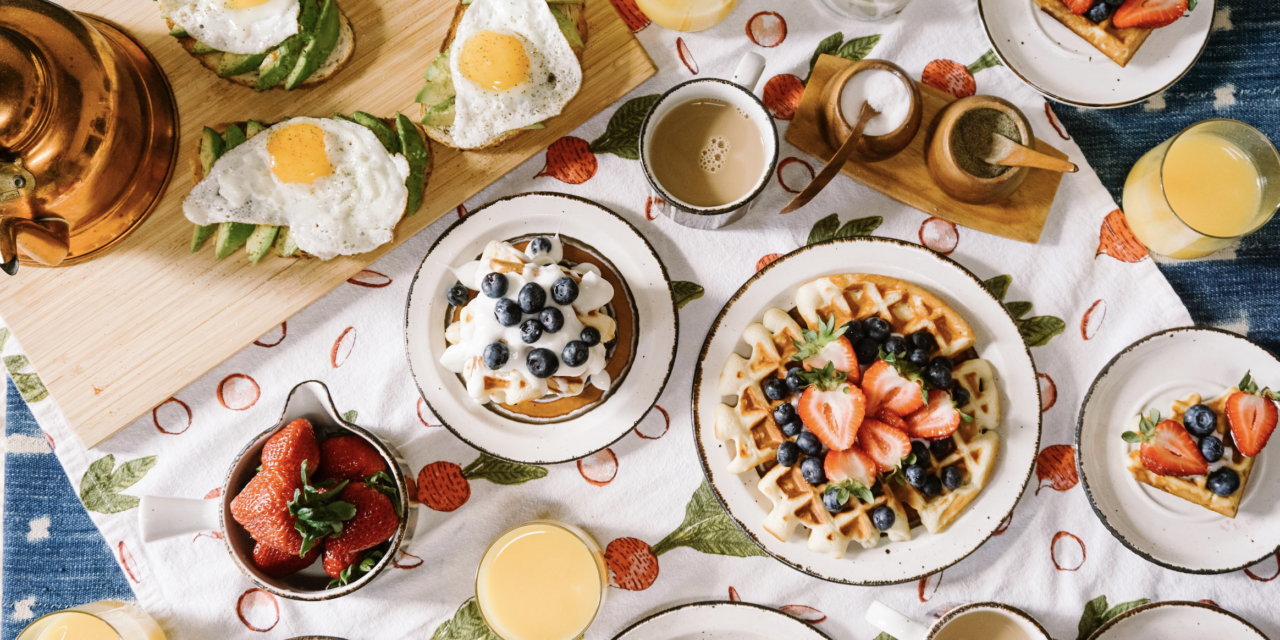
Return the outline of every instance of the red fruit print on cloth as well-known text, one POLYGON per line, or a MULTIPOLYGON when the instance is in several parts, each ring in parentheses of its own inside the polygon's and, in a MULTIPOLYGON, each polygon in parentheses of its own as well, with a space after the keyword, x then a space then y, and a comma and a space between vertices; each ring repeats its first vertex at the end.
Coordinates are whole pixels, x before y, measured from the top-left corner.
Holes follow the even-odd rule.
POLYGON ((1102 324, 1106 316, 1107 306, 1104 300, 1098 299, 1090 306, 1081 319, 1080 329, 1083 340, 1088 341, 1095 337, 1102 324))
POLYGON ((1271 582, 1280 576, 1280 549, 1272 555, 1273 556, 1254 565, 1243 569, 1246 576, 1252 580, 1260 582, 1271 582), (1252 570, 1257 568, 1264 573, 1270 570, 1271 574, 1269 577, 1263 577, 1252 570), (1269 564, 1275 565, 1274 569, 1264 568, 1269 564))
POLYGON ((428 416, 434 417, 427 406, 425 401, 423 398, 419 397, 416 403, 416 413, 423 426, 428 428, 441 427, 442 425, 433 423, 432 421, 428 419, 428 416))
POLYGON ((666 434, 670 426, 670 415, 665 409, 658 405, 654 405, 654 411, 649 413, 634 429, 637 436, 643 439, 657 440, 666 434))
POLYGON ((952 222, 935 217, 930 217, 922 224, 918 233, 920 244, 943 255, 949 255, 956 249, 959 239, 958 227, 952 222))
POLYGON ((222 496, 222 487, 216 487, 207 492, 203 499, 213 499, 222 496))
POLYGON ((918 582, 918 598, 921 603, 927 602, 935 596, 941 584, 944 571, 940 571, 934 574, 931 574, 922 578, 918 582))
POLYGON ((757 273, 773 262, 780 258, 783 255, 779 253, 771 253, 763 256, 758 260, 755 266, 755 270, 757 273))
POLYGON ((1220 606, 1216 602, 1210 599, 1202 599, 1197 601, 1202 604, 1205 604, 1217 608, 1220 606))
POLYGON ((392 565, 395 569, 409 570, 417 568, 423 564, 423 558, 398 549, 392 565))
MULTIPOLYGON (((207 537, 213 539, 219 540, 223 539, 223 535, 220 531, 198 532, 193 538, 193 542, 201 537, 207 537)), ((212 499, 219 498, 222 494, 222 487, 216 487, 207 492, 203 497, 203 499, 212 499)))
POLYGON ((959 98, 969 97, 976 93, 976 85, 975 74, 991 67, 1001 66, 1001 62, 992 49, 988 51, 971 64, 966 66, 952 60, 942 59, 931 61, 923 70, 921 78, 923 83, 959 98))
POLYGON ((587 482, 598 487, 602 487, 613 481, 618 471, 618 458, 610 449, 606 448, 589 456, 578 460, 577 465, 578 471, 587 482))
POLYGON ((333 343, 330 353, 330 365, 335 369, 341 367, 349 357, 355 345, 357 336, 357 332, 354 327, 348 326, 342 332, 333 343))
POLYGON ((1149 252, 1132 231, 1121 209, 1115 209, 1105 217, 1100 229, 1099 243, 1095 256, 1107 255, 1122 262, 1131 263, 1141 262, 1149 257, 1149 252))
POLYGON ((236 602, 236 613, 241 622, 251 631, 264 633, 270 631, 278 624, 280 617, 279 603, 273 595, 260 588, 252 588, 242 593, 236 602))
POLYGON ((227 376, 219 383, 216 393, 219 403, 225 408, 236 411, 242 411, 251 408, 258 400, 261 394, 260 387, 252 378, 244 374, 236 373, 227 376))
POLYGON ((470 483, 463 475, 461 467, 454 463, 446 461, 438 461, 427 465, 418 473, 417 486, 418 501, 436 511, 451 512, 459 508, 469 500, 471 493, 470 483))
POLYGON ((690 72, 694 75, 699 74, 699 67, 683 37, 678 37, 676 41, 678 55, 681 61, 690 72))
POLYGON ((279 336, 272 340, 276 330, 274 329, 253 342, 254 345, 266 348, 271 348, 279 345, 284 340, 287 335, 287 320, 278 326, 279 336))
POLYGON ((123 541, 118 542, 118 552, 119 560, 126 573, 132 581, 136 584, 140 583, 139 575, 134 566, 135 562, 133 556, 123 541))
POLYGON ((732 586, 728 587, 728 597, 729 601, 734 602, 740 602, 741 598, 738 593, 736 589, 732 586))
POLYGON ((465 204, 459 204, 456 209, 457 217, 460 219, 464 218, 468 215, 468 211, 465 204))
POLYGON ((656 220, 657 216, 667 210, 668 204, 664 198, 653 196, 648 196, 645 201, 644 210, 646 219, 651 221, 656 220))
POLYGON ((799 193, 815 178, 815 173, 811 165, 805 160, 794 157, 787 157, 780 162, 777 169, 777 175, 779 183, 784 190, 790 193, 799 193))
POLYGON ((826 615, 820 611, 812 607, 805 605, 799 605, 793 604, 779 607, 780 611, 790 616, 812 625, 818 624, 826 620, 826 615))
POLYGON ((383 288, 392 284, 392 279, 388 276, 379 272, 367 269, 364 269, 359 272, 347 280, 347 283, 368 288, 383 288))
POLYGON ((790 74, 781 74, 772 77, 765 83, 761 100, 774 118, 787 121, 792 120, 798 108, 805 88, 802 80, 797 76, 790 74))
POLYGON ((192 425, 192 411, 186 403, 179 399, 172 397, 153 408, 153 423, 156 429, 161 433, 169 435, 177 435, 183 433, 192 425))
POLYGON ((1048 101, 1046 101, 1044 105, 1044 112, 1049 123, 1062 140, 1071 140, 1070 135, 1066 133, 1065 129, 1057 117, 1048 101))
POLYGON ((1013 512, 1010 512, 1002 521, 992 535, 993 537, 1003 535, 1008 529, 1011 524, 1013 512))
POLYGON ((1038 372, 1037 376, 1041 398, 1041 405, 1042 413, 1046 412, 1056 404, 1057 394, 1056 384, 1048 374, 1038 372))
POLYGON ((1070 445, 1051 445, 1041 450, 1036 459, 1036 473, 1038 484, 1035 494, 1038 495, 1041 489, 1049 487, 1058 492, 1064 492, 1076 486, 1079 481, 1078 473, 1075 463, 1075 448, 1070 445))
POLYGON ((609 572, 610 585, 624 590, 639 591, 649 588, 660 574, 658 560, 647 543, 635 538, 625 537, 616 539, 608 544, 604 556, 609 572))
POLYGON ((595 175, 598 167, 597 157, 591 152, 588 140, 566 135, 550 145, 546 151, 546 165, 535 177, 550 177, 568 184, 576 185, 584 183, 595 175))
POLYGON ((772 48, 781 44, 787 36, 787 25, 785 20, 780 14, 770 11, 763 11, 755 14, 746 23, 745 30, 747 37, 756 45, 767 48, 772 48))
POLYGON ((1087 555, 1085 545, 1079 537, 1066 531, 1059 531, 1052 538, 1050 548, 1052 562, 1057 570, 1067 572, 1077 571, 1085 562, 1087 555), (1064 540, 1075 541, 1074 547, 1078 547, 1078 561, 1072 550, 1073 546, 1068 542, 1059 543, 1064 540), (1062 562, 1058 561, 1061 554, 1062 562))
POLYGON ((53 437, 46 432, 45 431, 44 436, 49 445, 51 450, 56 450, 56 443, 53 437))
POLYGON ((629 29, 633 32, 637 32, 648 26, 651 22, 648 16, 641 11, 637 5, 635 0, 609 0, 629 29))

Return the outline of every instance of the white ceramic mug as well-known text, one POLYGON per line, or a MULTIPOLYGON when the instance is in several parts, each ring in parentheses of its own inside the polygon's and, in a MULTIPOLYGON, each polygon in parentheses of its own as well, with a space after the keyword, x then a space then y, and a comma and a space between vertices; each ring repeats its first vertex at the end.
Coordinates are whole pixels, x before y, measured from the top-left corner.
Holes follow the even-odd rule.
POLYGON ((703 78, 686 81, 673 87, 661 96, 648 113, 641 127, 639 149, 640 159, 647 179, 653 191, 660 210, 679 224, 700 229, 718 229, 736 221, 747 213, 751 205, 765 188, 777 165, 780 145, 771 114, 754 92, 765 66, 765 59, 757 53, 749 52, 741 59, 731 80, 716 78, 703 78), (656 180, 652 167, 652 137, 657 124, 675 108, 693 99, 716 99, 734 105, 749 115, 751 121, 759 127, 767 160, 751 192, 737 200, 717 207, 700 207, 684 202, 672 195, 656 180))
POLYGON ((983 611, 997 613, 1023 631, 1029 640, 1051 640, 1047 631, 1034 618, 1017 608, 994 602, 978 602, 962 605, 949 610, 930 625, 921 624, 879 602, 874 602, 867 611, 866 618, 869 623, 899 640, 933 640, 949 625, 964 616, 983 611))

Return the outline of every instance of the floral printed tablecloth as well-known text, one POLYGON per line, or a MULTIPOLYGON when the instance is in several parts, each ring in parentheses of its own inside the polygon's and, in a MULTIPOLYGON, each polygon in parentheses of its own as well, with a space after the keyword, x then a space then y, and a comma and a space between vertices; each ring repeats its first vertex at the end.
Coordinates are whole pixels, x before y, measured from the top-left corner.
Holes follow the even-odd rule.
MULTIPOLYGON (((1145 250, 1123 242, 1123 220, 1112 197, 1123 167, 1106 174, 1110 195, 1070 135, 1099 128, 1109 114, 1066 113, 1018 82, 990 56, 972 1, 918 0, 895 19, 868 24, 833 17, 817 0, 745 0, 724 23, 704 33, 680 34, 651 25, 629 0, 613 0, 659 66, 658 76, 459 208, 457 215, 497 197, 532 190, 560 190, 596 200, 625 216, 654 244, 680 288, 682 340, 671 380, 657 407, 634 432, 609 449, 576 463, 546 467, 494 464, 443 430, 419 399, 402 356, 401 321, 409 280, 429 245, 456 217, 441 220, 93 450, 81 447, 21 352, 20 338, 0 328, 0 354, 10 375, 6 439, 2 638, 12 638, 33 616, 91 599, 134 596, 176 638, 330 635, 453 638, 490 637, 479 621, 472 598, 474 569, 487 542, 512 524, 542 516, 578 523, 606 545, 616 587, 588 638, 608 638, 644 615, 684 602, 735 598, 781 608, 837 638, 872 638, 861 613, 874 598, 918 617, 964 601, 994 598, 1031 611, 1059 640, 1084 635, 1108 616, 1141 599, 1211 599, 1280 638, 1272 562, 1224 576, 1187 576, 1151 566, 1113 540, 1091 513, 1074 472, 1073 427, 1081 396, 1099 367, 1119 349, 1151 331, 1191 323, 1187 311, 1145 250), (762 262, 809 242, 848 232, 906 239, 950 255, 998 289, 1019 322, 1039 368, 1045 421, 1034 481, 999 534, 963 562, 916 583, 876 588, 834 586, 791 570, 762 555, 736 530, 705 488, 691 438, 689 403, 692 368, 703 337, 720 306, 762 262), (1064 180, 1042 240, 1034 246, 996 238, 925 216, 848 180, 838 180, 806 208, 787 217, 774 214, 821 164, 784 143, 783 162, 754 214, 722 232, 691 232, 656 214, 626 130, 648 97, 693 76, 726 76, 746 51, 762 52, 769 62, 759 91, 784 134, 816 52, 893 59, 916 77, 958 94, 991 93, 1012 100, 1030 116, 1038 136, 1065 150, 1083 171, 1064 180), (405 451, 415 472, 462 474, 466 491, 419 491, 420 532, 386 575, 350 597, 312 605, 277 599, 255 588, 232 567, 215 532, 143 546, 136 523, 137 495, 214 496, 227 462, 247 438, 273 422, 290 388, 308 378, 327 382, 340 409, 405 451), (88 571, 108 553, 121 572, 88 571)), ((1119 112, 1143 127, 1142 150, 1179 128, 1161 120, 1180 112, 1231 109, 1243 92, 1202 90, 1216 81, 1208 70, 1150 103, 1119 112)), ((1205 64, 1220 64, 1218 51, 1259 40, 1274 43, 1275 8, 1255 9, 1272 21, 1271 36, 1260 36, 1242 1, 1220 7, 1205 64)), ((1199 278, 1183 278, 1182 290, 1193 298, 1199 278)), ((1093 139, 1090 158, 1114 159, 1093 139)), ((1274 126, 1274 72, 1269 115, 1274 126)), ((1258 76, 1231 65, 1253 83, 1258 76)))

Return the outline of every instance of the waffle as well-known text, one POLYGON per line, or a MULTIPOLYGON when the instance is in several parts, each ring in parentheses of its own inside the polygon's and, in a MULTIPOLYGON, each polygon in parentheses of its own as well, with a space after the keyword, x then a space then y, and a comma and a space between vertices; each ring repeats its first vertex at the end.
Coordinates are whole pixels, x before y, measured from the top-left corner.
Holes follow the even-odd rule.
POLYGON ((886 533, 891 541, 905 541, 911 539, 909 520, 901 504, 891 492, 883 492, 868 504, 855 496, 850 498, 849 508, 837 514, 830 513, 822 503, 822 493, 825 486, 815 487, 803 479, 799 466, 787 467, 776 465, 759 480, 758 489, 774 503, 763 525, 766 531, 783 541, 789 540, 801 523, 810 529, 807 546, 810 550, 839 558, 843 557, 850 542, 857 541, 864 548, 872 548, 878 545, 881 535, 871 522, 870 512, 878 506, 887 505, 895 512, 895 524, 886 533))
MULTIPOLYGON (((1236 471, 1240 479, 1239 489, 1230 496, 1220 496, 1208 490, 1207 484, 1208 475, 1194 476, 1186 478, 1160 475, 1148 471, 1141 462, 1140 447, 1135 447, 1128 455, 1127 469, 1138 481, 1231 518, 1236 516, 1256 458, 1243 456, 1235 446, 1234 441, 1229 435, 1230 430, 1226 416, 1226 401, 1238 388, 1232 387, 1217 397, 1203 402, 1200 394, 1192 394, 1173 403, 1171 419, 1179 423, 1183 423, 1183 416, 1189 407, 1204 402, 1219 416, 1216 434, 1223 442, 1225 451, 1220 464, 1236 471)), ((1135 416, 1133 428, 1136 432, 1139 418, 1135 416)))
POLYGON ((1115 28, 1112 16, 1096 24, 1083 16, 1074 14, 1059 0, 1034 0, 1038 7, 1085 40, 1121 67, 1125 67, 1145 41, 1153 30, 1143 28, 1115 28))

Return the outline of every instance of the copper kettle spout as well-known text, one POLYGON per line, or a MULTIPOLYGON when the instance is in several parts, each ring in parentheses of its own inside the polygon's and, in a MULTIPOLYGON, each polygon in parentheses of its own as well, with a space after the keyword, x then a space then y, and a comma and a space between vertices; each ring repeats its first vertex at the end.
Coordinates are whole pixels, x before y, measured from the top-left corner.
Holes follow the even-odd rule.
POLYGON ((32 206, 32 194, 35 189, 35 178, 24 169, 20 161, 11 163, 0 162, 0 269, 11 275, 16 275, 18 267, 18 252, 19 248, 31 260, 44 266, 53 266, 62 262, 69 252, 69 226, 66 220, 55 215, 41 215, 35 212, 32 206))

